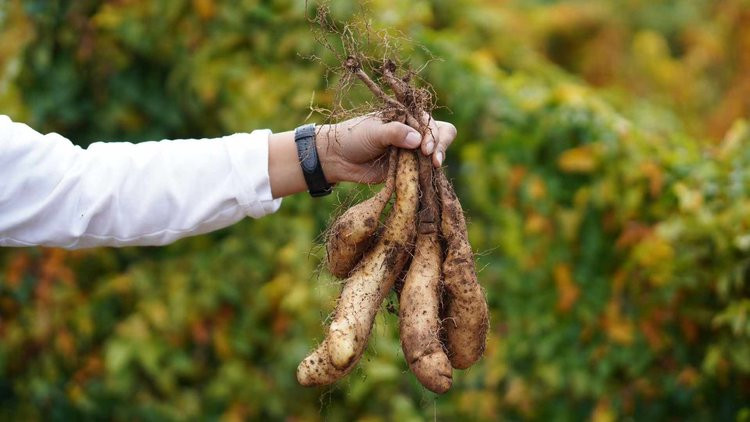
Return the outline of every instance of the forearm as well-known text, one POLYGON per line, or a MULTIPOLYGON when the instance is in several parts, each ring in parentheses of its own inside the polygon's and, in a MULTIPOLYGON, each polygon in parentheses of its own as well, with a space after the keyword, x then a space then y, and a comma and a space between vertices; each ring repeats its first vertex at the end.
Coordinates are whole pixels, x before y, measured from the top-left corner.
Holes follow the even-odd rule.
POLYGON ((131 144, 118 142, 93 144, 88 150, 81 150, 59 135, 42 135, 21 124, 11 122, 0 115, 0 181, 0 246, 17 246, 38 245, 74 248, 97 246, 156 245, 169 243, 177 239, 225 227, 247 216, 258 217, 277 210, 280 201, 272 201, 267 171, 268 157, 268 131, 261 131, 215 139, 168 141, 131 144))
POLYGON ((272 134, 269 138, 268 160, 269 172, 269 177, 271 188, 273 198, 279 198, 306 190, 306 186, 302 171, 299 163, 296 146, 294 140, 294 132, 291 131, 272 134))

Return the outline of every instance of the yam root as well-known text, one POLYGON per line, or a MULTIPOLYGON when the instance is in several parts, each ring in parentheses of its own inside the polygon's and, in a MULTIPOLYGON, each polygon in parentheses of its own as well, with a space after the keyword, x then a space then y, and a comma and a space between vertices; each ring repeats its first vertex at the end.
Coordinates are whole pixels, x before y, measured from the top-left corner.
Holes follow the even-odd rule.
POLYGON ((441 326, 439 314, 441 292, 440 283, 442 255, 436 220, 438 216, 437 202, 432 184, 432 165, 427 157, 420 155, 420 172, 421 204, 419 228, 414 254, 401 291, 399 301, 400 335, 403 352, 411 370, 422 384, 428 389, 437 393, 444 393, 452 386, 452 371, 451 364, 442 347, 439 334, 441 326))
POLYGON ((330 228, 326 240, 327 264, 330 272, 338 278, 346 278, 365 253, 369 246, 373 243, 374 235, 380 223, 380 216, 392 195, 394 188, 398 154, 395 148, 389 152, 389 170, 385 185, 376 195, 350 208, 338 217, 330 228))
POLYGON ((396 180, 396 198, 393 209, 387 218, 384 232, 372 249, 368 251, 346 281, 339 300, 327 337, 315 351, 301 362, 297 371, 297 380, 304 386, 327 385, 336 381, 352 370, 365 349, 376 313, 386 295, 393 285, 412 251, 418 203, 417 163, 415 152, 400 150, 396 180))
POLYGON ((477 280, 472 250, 468 240, 465 220, 460 203, 449 181, 443 172, 436 172, 442 208, 441 219, 441 233, 446 245, 444 261, 442 267, 444 278, 444 327, 448 356, 453 367, 459 369, 468 368, 483 355, 489 326, 488 310, 483 291, 477 280))

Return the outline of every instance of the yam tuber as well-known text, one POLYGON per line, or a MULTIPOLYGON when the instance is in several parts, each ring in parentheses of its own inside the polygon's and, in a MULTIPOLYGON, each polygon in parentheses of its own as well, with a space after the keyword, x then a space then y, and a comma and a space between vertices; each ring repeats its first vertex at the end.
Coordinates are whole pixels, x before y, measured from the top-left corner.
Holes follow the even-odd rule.
POLYGON ((452 371, 451 364, 443 349, 439 336, 441 324, 439 315, 440 301, 440 281, 442 256, 436 219, 438 218, 437 201, 432 183, 432 165, 427 157, 420 155, 420 168, 421 208, 419 216, 419 229, 414 254, 401 291, 399 301, 400 334, 403 351, 410 368, 423 386, 436 393, 444 393, 452 386, 452 371))
POLYGON ((327 263, 330 272, 338 278, 346 278, 362 257, 366 250, 371 244, 380 222, 379 217, 392 195, 395 184, 396 162, 398 154, 395 148, 389 153, 389 171, 385 186, 374 196, 350 208, 335 220, 329 230, 326 241, 327 263))
POLYGON ((331 384, 345 375, 352 369, 364 351, 377 311, 406 262, 413 248, 418 200, 417 163, 415 153, 411 151, 400 150, 395 187, 396 195, 394 206, 386 221, 384 232, 370 251, 366 252, 359 265, 354 269, 344 285, 327 337, 315 351, 301 362, 296 372, 299 383, 306 386, 331 384))
POLYGON ((442 206, 441 223, 441 233, 446 244, 445 257, 442 267, 444 276, 444 326, 448 356, 453 367, 459 369, 467 368, 477 361, 484 353, 487 333, 489 327, 488 310, 483 291, 477 280, 472 249, 468 240, 465 220, 460 203, 449 181, 443 172, 437 172, 437 179, 442 206))

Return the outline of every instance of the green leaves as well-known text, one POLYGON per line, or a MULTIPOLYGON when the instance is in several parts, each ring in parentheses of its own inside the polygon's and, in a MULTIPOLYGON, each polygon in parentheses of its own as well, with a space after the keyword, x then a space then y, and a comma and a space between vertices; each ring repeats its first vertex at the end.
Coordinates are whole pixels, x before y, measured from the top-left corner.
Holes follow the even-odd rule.
MULTIPOLYGON (((279 213, 162 248, 78 251, 2 250, 0 261, 0 419, 303 419, 423 420, 428 419, 733 419, 747 415, 750 339, 748 280, 750 241, 750 132, 745 119, 748 80, 746 6, 740 0, 652 3, 475 1, 369 2, 372 27, 402 32, 431 51, 411 47, 402 59, 420 66, 430 61, 420 75, 434 85, 438 98, 437 118, 454 122, 460 135, 447 154, 447 167, 469 218, 469 231, 492 316, 486 357, 472 370, 454 373, 454 390, 438 399, 421 389, 405 368, 393 316, 380 315, 362 365, 344 382, 328 390, 303 389, 293 380, 296 364, 322 336, 340 284, 320 270, 322 230, 340 202, 371 189, 346 185, 336 187, 341 199, 286 198, 279 213)), ((58 131, 84 146, 92 140, 128 140, 212 136, 261 128, 288 130, 303 122, 314 94, 315 106, 330 107, 334 96, 324 66, 306 56, 330 58, 309 34, 303 2, 276 2, 204 0, 104 2, 15 2, 0 4, 0 110, 42 131, 58 131)), ((352 2, 333 2, 333 14, 343 18, 358 10, 352 2)))

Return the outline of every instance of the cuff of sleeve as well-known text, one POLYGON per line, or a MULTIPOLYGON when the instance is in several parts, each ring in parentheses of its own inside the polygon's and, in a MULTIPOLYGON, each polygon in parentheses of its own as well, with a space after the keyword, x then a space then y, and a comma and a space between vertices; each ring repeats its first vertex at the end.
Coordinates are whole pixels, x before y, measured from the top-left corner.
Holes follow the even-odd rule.
POLYGON ((254 218, 258 218, 277 211, 281 203, 281 198, 273 199, 270 184, 268 168, 268 144, 271 131, 264 128, 264 130, 256 130, 250 133, 239 133, 225 137, 225 144, 232 164, 234 177, 237 183, 238 200, 246 215, 254 218))

